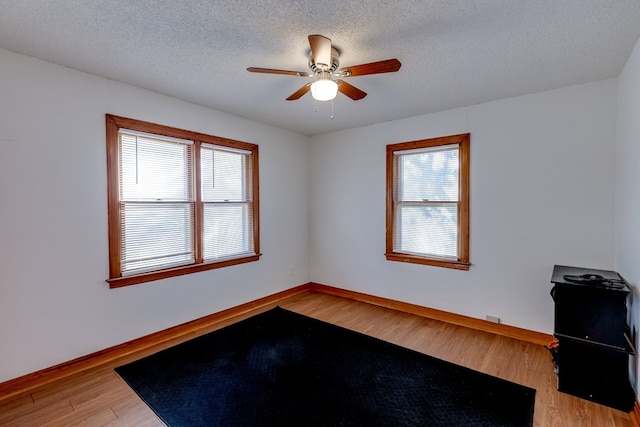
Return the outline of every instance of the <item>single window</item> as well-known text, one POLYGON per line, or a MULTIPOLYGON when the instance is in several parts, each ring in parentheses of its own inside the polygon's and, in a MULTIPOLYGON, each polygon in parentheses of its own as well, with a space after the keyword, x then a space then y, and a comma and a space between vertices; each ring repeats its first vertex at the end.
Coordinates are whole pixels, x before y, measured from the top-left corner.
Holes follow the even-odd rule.
POLYGON ((250 144, 115 116, 106 115, 109 213, 110 287, 118 287, 258 260, 259 256, 258 198, 258 145, 250 144))
POLYGON ((469 270, 469 134, 451 136, 387 145, 387 212, 386 255, 387 260, 424 264, 458 269, 469 270))

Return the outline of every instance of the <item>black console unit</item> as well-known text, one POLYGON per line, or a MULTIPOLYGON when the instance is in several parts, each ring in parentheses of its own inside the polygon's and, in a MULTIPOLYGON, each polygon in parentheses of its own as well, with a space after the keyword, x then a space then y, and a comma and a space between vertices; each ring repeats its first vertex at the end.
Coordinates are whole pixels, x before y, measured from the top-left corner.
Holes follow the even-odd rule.
POLYGON ((635 354, 627 323, 627 297, 630 291, 627 283, 614 271, 601 270, 555 265, 551 280, 554 285, 550 293, 555 303, 554 334, 558 341, 558 345, 555 349, 555 360, 558 377, 558 390, 620 410, 629 412, 634 408, 635 394, 629 382, 629 356, 635 354))

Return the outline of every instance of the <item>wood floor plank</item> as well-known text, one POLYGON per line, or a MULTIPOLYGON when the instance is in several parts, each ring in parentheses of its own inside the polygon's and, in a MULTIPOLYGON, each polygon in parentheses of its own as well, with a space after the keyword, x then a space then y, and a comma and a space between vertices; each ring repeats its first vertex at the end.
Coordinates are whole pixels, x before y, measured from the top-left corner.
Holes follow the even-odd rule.
POLYGON ((96 404, 97 405, 87 406, 81 409, 75 410, 73 412, 61 417, 48 421, 41 425, 43 427, 63 427, 86 426, 102 426, 117 419, 117 417, 110 407, 102 407, 96 404))
POLYGON ((2 418, 2 414, 6 414, 12 411, 20 410, 18 409, 22 408, 29 407, 29 405, 34 403, 31 393, 27 392, 28 393, 23 393, 16 396, 11 399, 0 401, 0 421, 2 418))
POLYGON ((73 412, 73 408, 67 400, 55 400, 45 403, 32 403, 0 415, 0 425, 7 426, 21 427, 40 426, 55 419, 59 419, 73 412))
POLYGON ((137 396, 133 390, 127 387, 126 389, 119 393, 118 397, 112 402, 111 407, 118 419, 106 425, 113 427, 120 426, 164 426, 164 424, 158 419, 150 408, 137 396))
MULTIPOLYGON (((332 295, 309 291, 289 297, 276 303, 284 308, 388 341, 436 357, 537 389, 533 426, 540 427, 632 427, 629 414, 556 391, 557 382, 549 352, 542 346, 421 317, 332 295)), ((2 401, 0 405, 0 426, 52 427, 81 425, 85 426, 136 427, 159 427, 164 425, 156 416, 113 370, 117 366, 145 356, 152 350, 147 350, 47 385, 2 401)), ((233 320, 224 321, 198 333, 209 332, 251 315, 246 313, 233 320)), ((275 303, 257 310, 264 311, 276 305, 275 303)), ((158 345, 153 351, 164 348, 158 345)))

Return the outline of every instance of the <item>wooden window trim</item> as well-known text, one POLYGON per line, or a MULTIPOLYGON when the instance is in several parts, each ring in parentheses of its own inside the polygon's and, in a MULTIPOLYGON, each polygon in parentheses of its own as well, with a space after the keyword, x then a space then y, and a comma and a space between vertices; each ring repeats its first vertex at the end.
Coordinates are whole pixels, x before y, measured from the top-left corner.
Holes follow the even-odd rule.
POLYGON ((386 251, 385 256, 387 260, 427 265, 462 270, 469 270, 470 265, 469 256, 469 200, 470 150, 469 146, 470 140, 470 134, 463 134, 399 143, 387 145, 386 164, 386 251), (393 240, 395 219, 394 184, 397 178, 397 168, 395 164, 395 152, 448 145, 451 144, 459 144, 460 171, 459 176, 458 229, 458 260, 452 260, 393 251, 393 240))
POLYGON ((219 268, 256 261, 260 259, 259 200, 259 154, 258 145, 152 123, 107 114, 106 118, 108 215, 109 259, 109 277, 106 281, 111 289, 219 268), (195 221, 195 264, 130 275, 122 276, 120 261, 120 249, 121 235, 119 207, 119 164, 118 133, 121 128, 194 141, 194 176, 196 200, 195 221), (254 254, 240 257, 208 262, 203 262, 201 232, 203 213, 203 204, 201 199, 199 149, 201 143, 205 143, 249 151, 251 151, 251 182, 247 184, 252 187, 253 221, 253 230, 254 254))

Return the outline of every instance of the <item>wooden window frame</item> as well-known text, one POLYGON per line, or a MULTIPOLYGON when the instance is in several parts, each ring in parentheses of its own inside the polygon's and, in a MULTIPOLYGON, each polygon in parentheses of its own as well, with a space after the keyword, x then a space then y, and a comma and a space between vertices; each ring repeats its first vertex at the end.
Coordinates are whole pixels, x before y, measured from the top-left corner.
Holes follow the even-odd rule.
POLYGON ((462 270, 469 270, 470 265, 469 256, 469 204, 470 134, 463 134, 413 141, 387 145, 386 166, 386 249, 385 256, 387 260, 427 265, 462 270), (458 233, 457 250, 457 260, 394 251, 393 243, 395 218, 396 213, 395 186, 398 170, 395 159, 395 153, 400 151, 431 148, 458 143, 460 164, 459 175, 458 216, 457 229, 458 233))
POLYGON ((259 204, 259 168, 258 145, 147 122, 106 114, 108 218, 109 248, 109 277, 106 281, 111 289, 219 268, 256 261, 260 259, 259 204), (194 141, 193 177, 195 198, 194 243, 195 263, 188 265, 123 276, 121 269, 121 230, 119 188, 119 129, 125 129, 174 138, 194 141), (204 261, 202 236, 203 206, 200 187, 200 147, 202 143, 242 150, 251 151, 250 180, 249 185, 251 186, 253 211, 252 225, 254 254, 216 261, 204 261))

